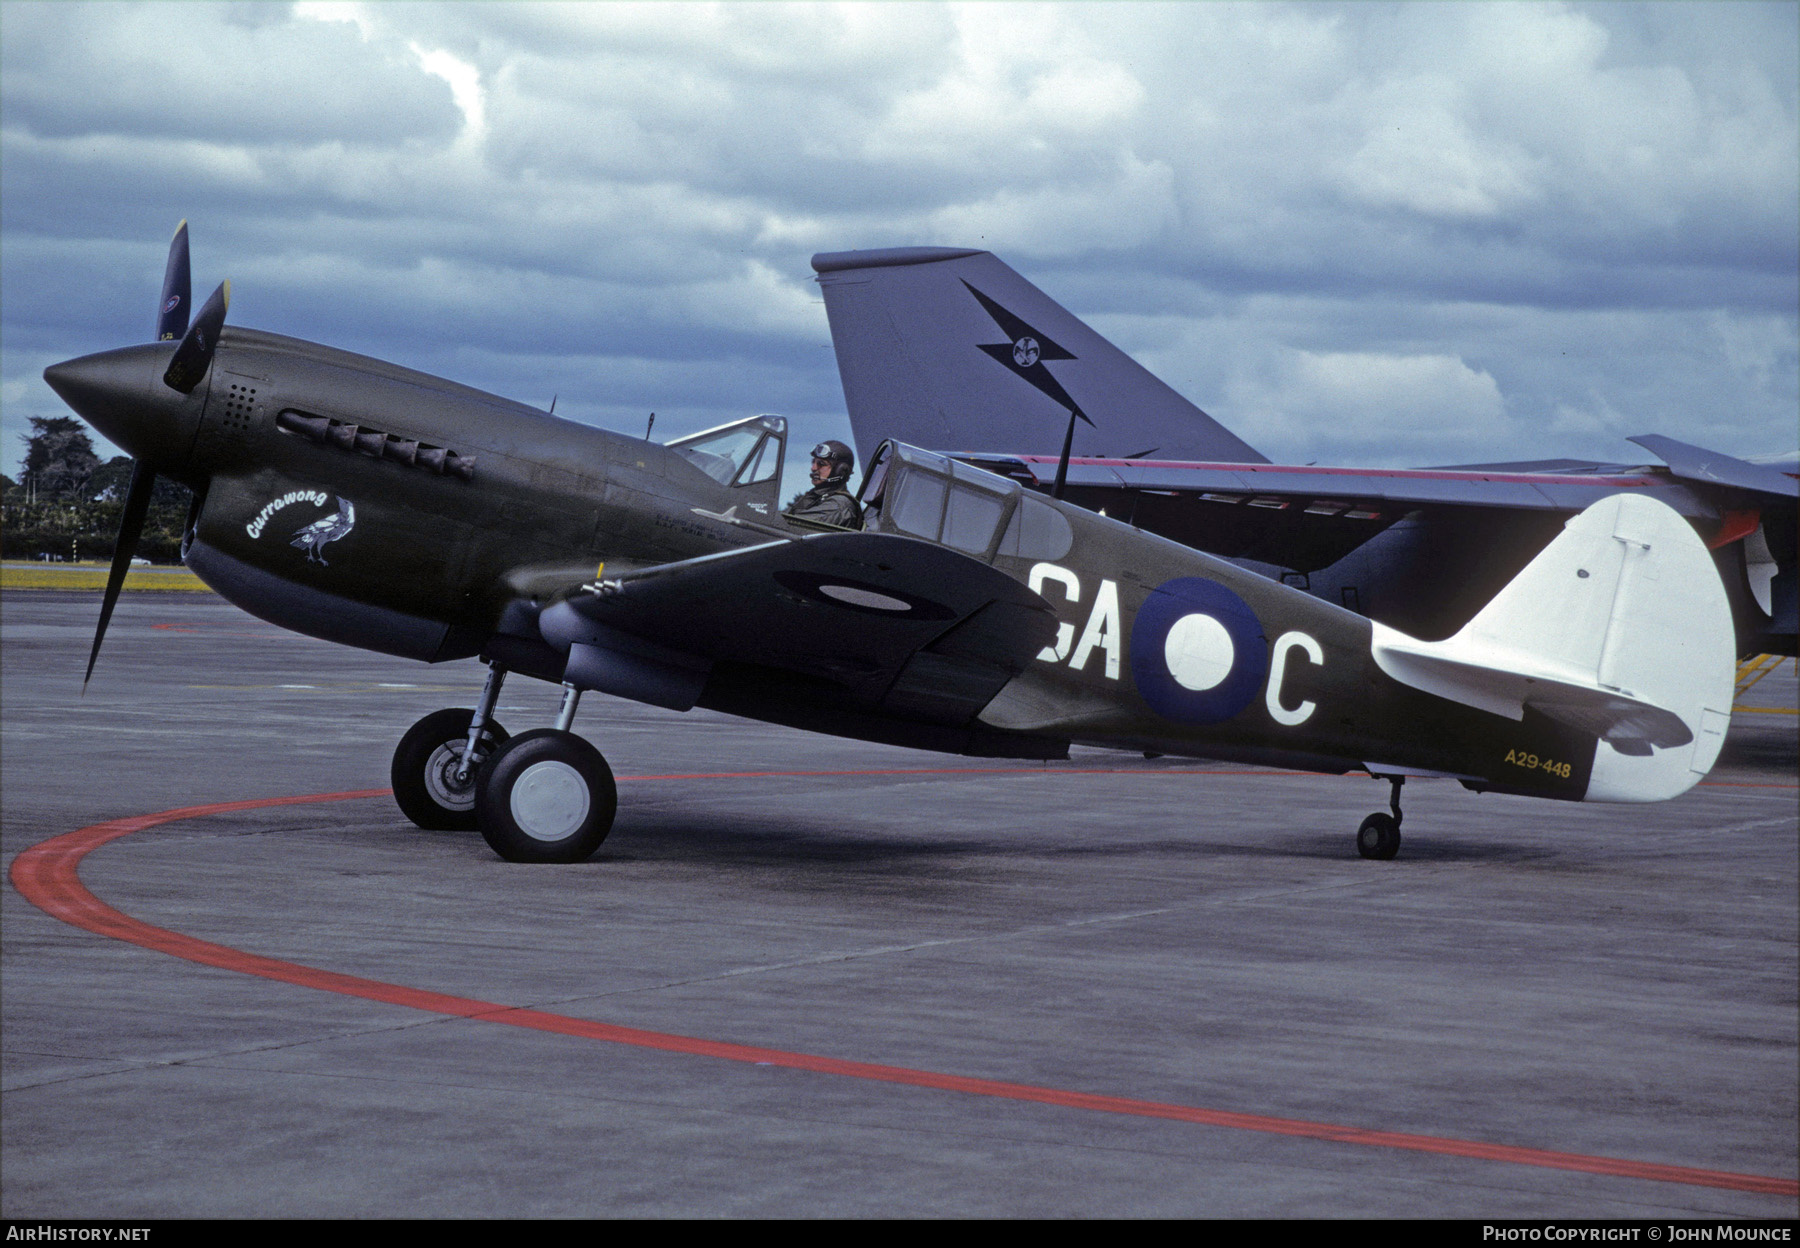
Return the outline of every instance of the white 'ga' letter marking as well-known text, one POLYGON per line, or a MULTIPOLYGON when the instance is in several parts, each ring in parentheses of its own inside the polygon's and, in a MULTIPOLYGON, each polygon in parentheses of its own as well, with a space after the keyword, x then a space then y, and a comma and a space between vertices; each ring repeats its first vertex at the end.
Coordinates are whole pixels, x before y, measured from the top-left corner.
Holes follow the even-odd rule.
MULTIPOLYGON (((1028 587, 1032 592, 1041 594, 1045 580, 1054 580, 1063 586, 1065 598, 1072 603, 1080 602, 1080 581, 1075 573, 1050 563, 1037 563, 1028 572, 1028 587)), ((1036 657, 1041 661, 1060 662, 1067 657, 1074 638, 1074 625, 1062 622, 1059 626, 1055 645, 1043 648, 1036 657)))
POLYGON ((1070 664, 1074 670, 1082 670, 1096 645, 1103 648, 1105 653, 1104 673, 1107 679, 1118 680, 1119 658, 1120 613, 1116 583, 1110 580, 1103 580, 1088 621, 1070 664))
POLYGON ((1273 649, 1266 693, 1266 704, 1271 717, 1284 726, 1296 726, 1309 718, 1316 708, 1313 701, 1302 701, 1292 710, 1282 707, 1279 696, 1289 654, 1295 648, 1303 650, 1314 665, 1323 665, 1322 649, 1316 640, 1303 632, 1291 631, 1279 637, 1273 649))

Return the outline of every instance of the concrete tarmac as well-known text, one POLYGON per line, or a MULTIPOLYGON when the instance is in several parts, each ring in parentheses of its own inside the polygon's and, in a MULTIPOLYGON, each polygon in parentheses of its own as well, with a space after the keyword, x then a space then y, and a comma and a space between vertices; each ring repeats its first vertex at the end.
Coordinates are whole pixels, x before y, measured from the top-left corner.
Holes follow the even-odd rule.
MULTIPOLYGON (((1583 806, 1470 794, 1449 781, 1408 784, 1402 856, 1385 864, 1356 857, 1353 829, 1387 800, 1380 783, 1079 750, 1069 763, 992 763, 841 741, 695 711, 680 715, 588 694, 577 722, 619 775, 619 820, 595 860, 570 868, 500 862, 475 834, 418 831, 383 796, 248 809, 161 822, 97 848, 80 865, 86 888, 130 919, 228 951, 210 966, 61 922, 8 886, 0 903, 0 1213, 9 1218, 731 1216, 1700 1218, 1795 1216, 1800 1135, 1800 820, 1795 716, 1740 714, 1710 782, 1660 806, 1583 806), (393 987, 387 998, 345 994, 345 976, 393 987), (530 1009, 479 1017, 452 998, 530 1009)), ((283 634, 210 597, 132 594, 120 605, 91 687, 80 694, 97 596, 18 592, 0 600, 0 858, 103 821, 203 804, 385 788, 391 747, 415 719, 442 706, 471 705, 484 673, 473 661, 432 668, 283 634)), ((514 733, 549 722, 559 691, 519 678, 501 696, 501 719, 514 733)), ((1745 701, 1794 708, 1791 662, 1745 701)))

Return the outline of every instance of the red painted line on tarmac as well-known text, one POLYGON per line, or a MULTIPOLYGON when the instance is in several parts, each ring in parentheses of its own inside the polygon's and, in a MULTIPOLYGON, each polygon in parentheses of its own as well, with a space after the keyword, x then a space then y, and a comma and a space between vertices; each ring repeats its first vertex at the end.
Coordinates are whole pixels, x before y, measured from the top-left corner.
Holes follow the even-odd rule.
POLYGON ((1020 776, 1105 775, 1239 776, 1244 775, 1309 776, 1330 774, 1277 770, 1264 768, 1235 770, 1195 768, 1180 769, 1106 768, 1035 768, 1020 766, 1007 768, 919 768, 789 771, 757 771, 620 776, 614 778, 623 781, 684 780, 795 777, 808 778, 957 775, 1016 775, 1020 776))
POLYGON ((210 637, 227 636, 263 639, 294 639, 296 634, 283 630, 270 630, 253 632, 227 628, 203 622, 164 622, 151 625, 152 629, 190 634, 203 634, 210 637))
MULTIPOLYGON (((438 1014, 671 1053, 766 1065, 850 1078, 1112 1114, 1186 1122, 1199 1125, 1562 1170, 1784 1196, 1800 1196, 1800 1181, 1427 1135, 1412 1134, 1151 1101, 876 1064, 638 1029, 406 987, 265 957, 150 925, 120 912, 95 897, 78 878, 79 864, 89 853, 113 841, 159 825, 236 811, 382 797, 390 790, 377 789, 198 805, 97 823, 47 840, 18 854, 10 872, 13 885, 29 901, 57 919, 95 933, 200 964, 300 986, 438 1014)), ((724 778, 735 775, 897 774, 844 772, 838 773, 719 773, 665 778, 724 778)))

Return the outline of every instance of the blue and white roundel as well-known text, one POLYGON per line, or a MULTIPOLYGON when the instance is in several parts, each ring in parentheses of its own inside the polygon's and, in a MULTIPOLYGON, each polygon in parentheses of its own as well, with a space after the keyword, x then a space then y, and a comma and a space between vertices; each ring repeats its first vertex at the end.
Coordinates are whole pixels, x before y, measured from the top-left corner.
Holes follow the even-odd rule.
POLYGON ((1268 648, 1261 624, 1245 602, 1223 584, 1200 578, 1177 578, 1156 588, 1138 611, 1131 627, 1130 664, 1135 685, 1147 704, 1163 718, 1182 723, 1216 723, 1232 718, 1256 696, 1268 669, 1268 648))

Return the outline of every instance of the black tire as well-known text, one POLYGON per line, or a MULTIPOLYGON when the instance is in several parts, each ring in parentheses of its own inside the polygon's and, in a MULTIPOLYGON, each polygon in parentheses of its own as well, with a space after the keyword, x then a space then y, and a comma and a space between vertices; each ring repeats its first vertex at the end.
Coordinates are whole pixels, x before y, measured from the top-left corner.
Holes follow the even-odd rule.
POLYGON ((1392 860, 1397 854, 1401 841, 1399 825, 1391 815, 1377 812, 1368 816, 1359 827, 1356 840, 1359 854, 1365 859, 1380 860, 1392 860))
MULTIPOLYGON (((454 773, 464 751, 473 714, 471 709, 454 708, 437 711, 422 718, 404 735, 394 751, 390 771, 391 783, 398 808, 417 826, 430 830, 474 830, 477 826, 475 803, 476 776, 472 773, 467 784, 457 785, 454 773)), ((509 734, 496 720, 488 719, 478 751, 477 765, 509 740, 509 734)))
POLYGON ((483 763, 477 778, 476 799, 477 826, 492 849, 508 862, 577 863, 589 858, 609 834, 617 809, 616 783, 604 757, 590 743, 572 733, 548 728, 529 731, 507 742, 483 763))

